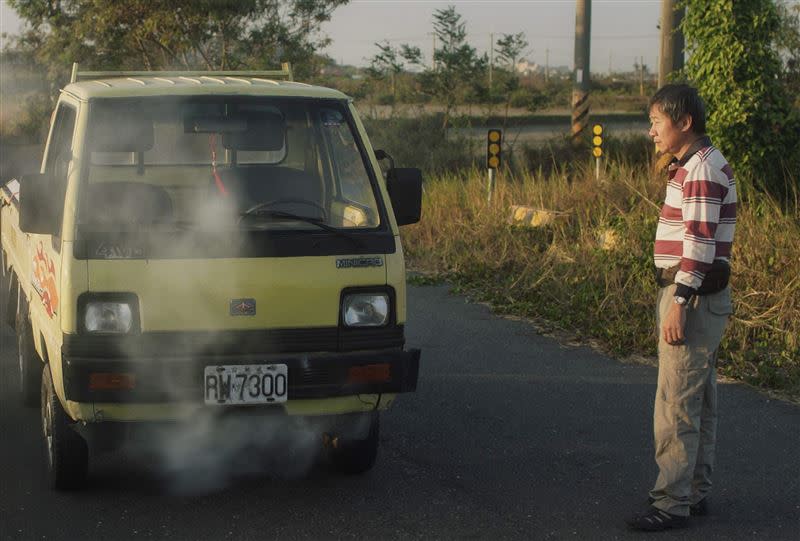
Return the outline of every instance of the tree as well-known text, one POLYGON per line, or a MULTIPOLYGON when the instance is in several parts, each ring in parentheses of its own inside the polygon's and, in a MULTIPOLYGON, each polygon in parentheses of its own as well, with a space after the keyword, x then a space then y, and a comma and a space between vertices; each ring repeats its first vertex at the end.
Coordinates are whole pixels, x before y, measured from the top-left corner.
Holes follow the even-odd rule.
POLYGON ((778 196, 787 195, 785 171, 796 172, 800 163, 800 124, 797 111, 793 109, 787 87, 782 83, 782 65, 777 45, 781 20, 775 3, 770 0, 750 0, 743 2, 732 0, 687 0, 687 17, 682 25, 690 55, 685 70, 689 81, 696 85, 707 104, 709 132, 715 143, 731 161, 740 180, 754 181, 762 188, 778 196))
MULTIPOLYGON (((521 32, 516 34, 504 34, 498 39, 494 50, 501 65, 505 67, 506 71, 502 77, 501 83, 505 99, 505 112, 503 124, 504 129, 507 122, 512 95, 519 87, 519 78, 516 69, 517 60, 523 52, 529 46, 524 33, 521 32)), ((533 99, 529 105, 533 106, 533 99)))
POLYGON ((367 69, 367 73, 374 79, 381 80, 388 76, 390 80, 391 95, 393 105, 396 100, 396 78, 403 71, 405 64, 404 60, 411 64, 417 64, 421 63, 421 52, 419 48, 410 46, 405 44, 399 49, 392 47, 387 40, 383 43, 374 43, 379 50, 370 60, 370 65, 367 69))
MULTIPOLYGON (((455 8, 451 6, 447 8, 436 10, 433 18, 434 32, 439 46, 434 50, 433 67, 427 69, 420 75, 420 82, 425 92, 440 100, 445 106, 442 128, 445 132, 452 112, 459 99, 471 94, 480 93, 480 88, 488 62, 487 56, 479 57, 475 48, 466 43, 466 28, 455 8)), ((416 62, 421 62, 421 56, 416 62)))
POLYGON ((348 0, 128 0, 121 2, 110 0, 9 0, 9 4, 28 25, 14 44, 16 48, 30 53, 40 66, 45 67, 51 80, 65 78, 73 61, 78 61, 92 69, 202 69, 217 70, 274 68, 282 61, 292 61, 299 76, 307 76, 313 55, 330 41, 319 33, 321 23, 329 20, 333 10, 348 0))
POLYGON ((496 42, 495 52, 498 56, 499 61, 507 67, 512 72, 515 68, 517 60, 529 44, 525 37, 525 33, 521 32, 516 34, 504 34, 496 42))

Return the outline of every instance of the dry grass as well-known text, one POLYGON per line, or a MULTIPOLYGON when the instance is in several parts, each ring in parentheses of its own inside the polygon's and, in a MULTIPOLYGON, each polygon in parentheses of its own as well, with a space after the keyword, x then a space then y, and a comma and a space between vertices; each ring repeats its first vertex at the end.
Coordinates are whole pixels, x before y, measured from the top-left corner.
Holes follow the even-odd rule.
MULTIPOLYGON (((487 204, 485 173, 476 171, 435 177, 426 182, 422 223, 404 229, 405 245, 411 268, 449 280, 481 301, 490 302, 499 312, 534 318, 554 328, 571 331, 584 339, 598 341, 612 354, 622 356, 655 354, 653 305, 656 291, 652 276, 651 259, 653 239, 665 182, 646 168, 623 165, 609 167, 602 182, 594 181, 592 166, 578 167, 571 181, 563 173, 546 177, 529 173, 515 179, 500 179, 491 204, 487 204), (509 224, 513 203, 560 211, 568 215, 543 228, 521 227, 509 224)), ((740 207, 734 251, 732 284, 736 311, 721 347, 721 369, 723 373, 763 387, 797 392, 800 388, 800 214, 796 203, 789 212, 762 195, 749 194, 740 207)))

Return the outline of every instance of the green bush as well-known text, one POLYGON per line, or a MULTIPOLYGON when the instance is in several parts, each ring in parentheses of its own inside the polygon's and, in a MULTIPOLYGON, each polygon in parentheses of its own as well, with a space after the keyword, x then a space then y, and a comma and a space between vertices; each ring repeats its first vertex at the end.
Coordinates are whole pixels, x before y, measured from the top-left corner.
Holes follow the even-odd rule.
POLYGON ((378 105, 393 105, 396 101, 394 96, 391 94, 378 94, 375 100, 378 105))
POLYGON ((40 93, 35 93, 25 97, 25 103, 11 119, 4 119, 0 136, 5 143, 32 144, 44 142, 48 133, 50 117, 53 107, 50 97, 40 93))
MULTIPOLYGON (((516 157, 514 171, 519 174, 523 174, 528 171, 539 172, 547 177, 557 173, 562 173, 571 178, 582 173, 591 151, 588 142, 588 135, 583 144, 577 147, 572 145, 571 138, 567 135, 551 139, 542 145, 524 145, 520 151, 521 157, 516 157)), ((606 162, 622 163, 632 166, 647 166, 652 162, 654 148, 651 139, 644 135, 632 135, 621 137, 606 136, 604 140, 604 149, 606 162)))
POLYGON ((683 28, 691 55, 687 59, 686 74, 706 101, 708 112, 708 131, 715 143, 731 162, 738 178, 744 183, 751 179, 756 182, 755 187, 784 199, 791 198, 799 187, 796 173, 800 168, 800 113, 793 107, 788 85, 780 84, 783 69, 780 54, 775 45, 779 34, 781 19, 775 2, 771 0, 751 0, 747 1, 721 0, 714 2, 703 0, 688 0, 689 15, 684 21, 683 28))
POLYGON ((470 167, 474 162, 477 149, 474 143, 464 137, 442 132, 443 115, 439 114, 413 118, 399 117, 388 119, 376 119, 364 118, 364 124, 374 149, 382 149, 391 155, 397 167, 418 167, 428 174, 458 170, 470 167))

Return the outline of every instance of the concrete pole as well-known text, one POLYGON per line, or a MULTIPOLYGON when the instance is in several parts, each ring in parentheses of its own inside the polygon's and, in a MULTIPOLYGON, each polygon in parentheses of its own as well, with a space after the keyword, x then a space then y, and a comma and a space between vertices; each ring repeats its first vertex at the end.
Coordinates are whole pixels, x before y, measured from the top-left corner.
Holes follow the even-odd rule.
POLYGON ((661 39, 658 78, 658 88, 668 83, 670 74, 683 68, 684 62, 684 38, 680 27, 683 17, 685 8, 676 9, 676 0, 662 0, 661 19, 661 39))
POLYGON ((576 17, 574 63, 574 81, 572 97, 572 125, 571 134, 573 146, 579 146, 585 129, 588 123, 589 113, 589 105, 588 101, 590 86, 590 40, 591 18, 591 0, 576 0, 576 17))
POLYGON ((644 59, 642 55, 640 58, 640 76, 639 80, 640 84, 640 96, 644 96, 644 59))
POLYGON ((548 83, 549 81, 549 48, 547 48, 546 51, 546 62, 545 75, 545 79, 548 83))
POLYGON ((432 41, 431 60, 431 68, 435 73, 436 69, 435 51, 436 49, 436 36, 435 32, 431 32, 429 33, 432 37, 432 41))
POLYGON ((489 61, 489 93, 491 97, 492 82, 493 78, 493 43, 494 45, 493 38, 493 33, 490 33, 489 61))
POLYGON ((686 7, 683 5, 674 11, 675 17, 673 37, 673 71, 678 71, 684 69, 684 59, 685 41, 681 26, 683 19, 684 19, 686 7))

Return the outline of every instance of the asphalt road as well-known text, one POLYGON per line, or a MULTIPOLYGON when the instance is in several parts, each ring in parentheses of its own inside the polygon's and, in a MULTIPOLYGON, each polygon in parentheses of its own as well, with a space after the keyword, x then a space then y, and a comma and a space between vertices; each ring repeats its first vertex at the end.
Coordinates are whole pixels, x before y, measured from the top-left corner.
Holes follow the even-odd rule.
MULTIPOLYGON (((383 418, 380 456, 374 469, 362 477, 346 477, 320 465, 303 475, 287 474, 285 469, 240 472, 215 485, 187 491, 172 483, 173 478, 151 463, 119 453, 97 457, 92 464, 90 487, 78 493, 53 493, 44 487, 38 411, 18 407, 14 394, 16 348, 13 333, 3 329, 0 384, 0 539, 128 540, 151 539, 189 540, 352 539, 638 539, 648 536, 627 531, 622 519, 640 506, 656 473, 652 458, 651 420, 656 371, 652 367, 624 364, 582 348, 565 347, 536 333, 528 323, 497 318, 485 308, 448 294, 446 287, 410 287, 408 344, 424 349, 418 392, 401 397, 383 418)), ((733 540, 738 539, 800 540, 800 407, 770 399, 742 385, 720 385, 721 418, 719 425, 718 468, 711 516, 692 520, 691 530, 654 534, 661 539, 733 540)), ((203 471, 190 474, 202 479, 203 471)))

